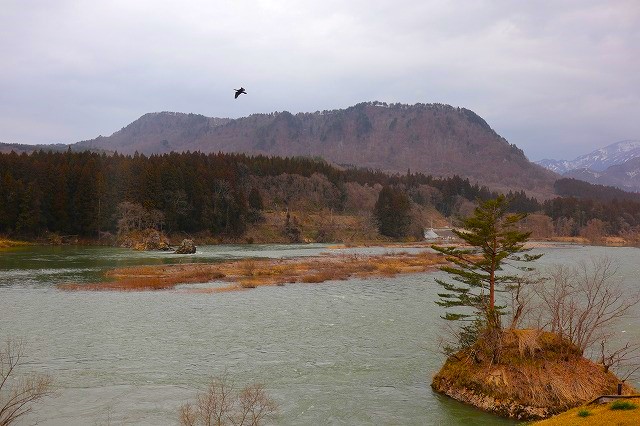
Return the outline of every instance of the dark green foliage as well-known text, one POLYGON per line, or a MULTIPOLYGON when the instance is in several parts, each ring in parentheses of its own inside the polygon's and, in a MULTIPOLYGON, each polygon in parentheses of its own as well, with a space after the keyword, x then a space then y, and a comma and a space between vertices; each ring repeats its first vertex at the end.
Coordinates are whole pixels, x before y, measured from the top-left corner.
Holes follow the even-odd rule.
POLYGON ((286 224, 285 222, 284 232, 290 242, 294 243, 298 243, 302 242, 301 235, 302 231, 300 225, 298 221, 294 216, 292 219, 290 214, 287 210, 286 219, 286 224))
POLYGON ((558 180, 554 184, 554 189, 557 194, 562 197, 573 197, 581 199, 590 199, 604 202, 616 200, 624 200, 640 202, 640 194, 627 192, 615 187, 593 184, 572 178, 563 178, 558 180))
POLYGON ((467 117, 469 121, 481 127, 490 130, 492 129, 490 127, 485 120, 472 111, 465 108, 461 108, 460 111, 461 111, 463 115, 467 117))
POLYGON ((23 235, 37 235, 43 226, 41 203, 42 195, 37 186, 31 183, 21 192, 21 199, 19 203, 19 212, 16 223, 16 233, 23 235))
POLYGON ((581 409, 583 410, 579 410, 577 414, 580 417, 587 417, 591 415, 591 412, 585 409, 581 409))
POLYGON ((376 218, 380 234, 395 238, 400 238, 406 236, 410 225, 410 214, 411 206, 409 198, 403 191, 390 186, 384 186, 380 192, 379 196, 374 208, 374 214, 376 218))
POLYGON ((614 235, 631 231, 638 231, 640 227, 640 194, 626 192, 617 188, 600 185, 596 185, 570 178, 564 178, 555 182, 554 187, 559 197, 545 202, 543 206, 544 213, 549 216, 555 221, 564 221, 571 220, 575 223, 576 233, 592 219, 597 219, 604 222, 608 233, 614 235))
POLYGON ((315 174, 323 175, 340 192, 340 197, 323 207, 339 211, 343 208, 347 194, 345 183, 355 182, 372 186, 376 184, 405 188, 411 185, 431 185, 435 188, 446 186, 448 193, 474 197, 480 188, 471 186, 468 181, 456 177, 442 180, 419 174, 408 176, 390 175, 377 171, 362 169, 339 170, 323 160, 300 157, 286 158, 232 154, 175 153, 147 156, 136 154, 131 156, 78 152, 64 152, 40 151, 29 154, 0 154, 0 233, 28 236, 36 236, 47 231, 65 235, 97 236, 100 231, 117 232, 118 206, 122 202, 137 203, 149 212, 161 212, 164 217, 162 228, 169 232, 195 232, 208 230, 215 234, 241 234, 248 223, 262 220, 262 196, 250 183, 250 177, 257 179, 285 174, 302 176, 308 178, 315 174))
POLYGON ((637 405, 629 401, 621 400, 617 400, 612 403, 611 408, 613 410, 633 410, 637 408, 637 405))
MULTIPOLYGON (((521 262, 529 262, 541 257, 525 254, 524 244, 529 237, 529 233, 517 231, 516 224, 525 217, 525 214, 508 214, 508 200, 503 196, 480 203, 473 215, 463 220, 463 231, 454 230, 455 234, 469 245, 466 247, 446 247, 434 245, 433 249, 445 255, 453 265, 440 268, 449 274, 453 282, 437 279, 435 280, 447 291, 439 294, 440 298, 436 303, 442 307, 455 309, 447 312, 443 318, 450 320, 464 320, 473 322, 472 327, 464 326, 462 331, 465 336, 470 334, 477 333, 482 329, 501 329, 500 316, 504 314, 503 307, 496 305, 495 291, 504 291, 518 280, 518 276, 510 273, 503 272, 503 266, 507 263, 522 271, 531 270, 521 262)), ((473 340, 473 336, 467 336, 464 340, 473 340)))
MULTIPOLYGON (((100 231, 116 231, 119 217, 117 207, 124 202, 136 203, 145 211, 164 217, 161 225, 168 230, 189 232, 208 230, 217 234, 240 234, 244 231, 249 209, 245 191, 248 168, 240 163, 248 157, 219 154, 204 155, 199 153, 171 154, 147 157, 142 155, 124 156, 116 154, 111 156, 95 153, 47 152, 39 151, 30 155, 0 154, 0 232, 28 236, 35 236, 47 231, 70 235, 97 236, 100 231)), ((290 167, 285 163, 282 169, 290 167)), ((259 165, 259 160, 251 165, 259 165)))
POLYGON ((369 133, 374 128, 371 122, 364 109, 359 109, 356 118, 356 132, 359 139, 369 133))
POLYGON ((250 222, 255 223, 262 221, 264 218, 262 213, 263 207, 264 209, 263 200, 260 192, 257 188, 253 187, 252 188, 248 195, 248 205, 249 209, 248 216, 250 222))
MULTIPOLYGON (((0 154, 0 233, 22 236, 36 236, 48 231, 64 235, 97 236, 100 231, 116 232, 117 205, 125 201, 137 203, 149 211, 157 210, 164 214, 164 229, 170 232, 195 232, 207 230, 215 234, 241 234, 248 223, 261 220, 262 214, 251 179, 288 174, 309 178, 314 174, 323 175, 340 193, 339 199, 334 197, 322 207, 342 212, 347 196, 345 184, 350 182, 371 186, 378 184, 406 194, 418 205, 434 207, 446 217, 456 212, 461 199, 485 201, 498 196, 487 188, 458 177, 438 178, 414 172, 403 175, 391 175, 375 170, 350 168, 341 170, 318 158, 298 157, 285 158, 236 154, 175 153, 147 156, 136 154, 132 156, 67 151, 40 151, 29 154, 0 154)), ((520 213, 544 210, 555 222, 572 220, 576 232, 591 219, 601 219, 611 234, 640 228, 640 203, 628 197, 605 202, 573 198, 560 198, 548 201, 542 205, 521 191, 506 195, 512 201, 508 211, 520 213)), ((383 231, 393 237, 403 235, 409 230, 403 229, 406 217, 400 215, 399 227, 383 231)), ((397 199, 392 203, 397 207, 404 204, 397 199)))
POLYGON ((545 202, 543 206, 545 214, 549 216, 555 221, 572 219, 578 228, 583 226, 593 219, 598 219, 605 222, 608 232, 614 235, 624 231, 636 229, 640 226, 640 202, 629 200, 631 199, 614 199, 610 201, 601 201, 590 199, 582 199, 571 197, 565 198, 557 198, 545 202))

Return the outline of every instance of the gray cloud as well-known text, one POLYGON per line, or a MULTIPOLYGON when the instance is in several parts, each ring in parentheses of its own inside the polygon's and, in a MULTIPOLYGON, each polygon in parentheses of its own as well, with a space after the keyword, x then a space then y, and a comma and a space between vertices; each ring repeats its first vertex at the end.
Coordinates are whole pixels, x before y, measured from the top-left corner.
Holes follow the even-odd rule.
POLYGON ((288 111, 294 112, 341 108, 366 100, 409 103, 438 102, 471 108, 486 119, 496 131, 525 150, 531 159, 546 157, 571 157, 622 139, 640 138, 640 60, 636 52, 640 39, 640 5, 635 1, 538 1, 534 2, 492 1, 275 1, 118 1, 10 1, 4 1, 0 22, 0 141, 28 143, 71 142, 109 134, 147 112, 165 110, 200 113, 211 116, 238 117, 257 112, 288 111), (250 94, 234 102, 231 89, 242 84, 250 94))

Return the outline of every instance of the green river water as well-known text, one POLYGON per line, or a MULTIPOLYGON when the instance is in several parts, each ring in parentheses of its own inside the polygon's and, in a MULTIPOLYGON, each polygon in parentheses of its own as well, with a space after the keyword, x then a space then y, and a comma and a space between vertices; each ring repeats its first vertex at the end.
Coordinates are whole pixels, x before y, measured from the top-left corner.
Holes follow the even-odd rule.
MULTIPOLYGON (((27 370, 50 374, 55 380, 58 394, 36 406, 25 422, 46 425, 177 425, 178 408, 206 384, 210 376, 228 375, 238 386, 260 381, 279 406, 279 413, 272 423, 286 425, 507 425, 515 422, 494 417, 432 392, 429 382, 444 360, 438 349, 442 310, 434 303, 440 290, 432 278, 441 272, 384 278, 258 288, 243 292, 211 294, 190 293, 179 290, 148 292, 66 292, 56 289, 57 283, 98 279, 104 270, 116 266, 186 262, 206 262, 257 256, 276 258, 314 255, 329 251, 324 245, 254 245, 246 246, 204 246, 194 256, 134 252, 122 249, 77 247, 32 247, 0 251, 0 340, 16 336, 26 341, 27 370)), ((639 249, 559 246, 540 250, 546 254, 538 263, 542 269, 551 263, 569 263, 605 254, 617 260, 626 285, 636 290, 640 274, 639 249)), ((620 338, 640 341, 637 309, 634 318, 621 322, 615 332, 620 338)), ((347 249, 331 253, 384 253, 391 249, 347 249)))

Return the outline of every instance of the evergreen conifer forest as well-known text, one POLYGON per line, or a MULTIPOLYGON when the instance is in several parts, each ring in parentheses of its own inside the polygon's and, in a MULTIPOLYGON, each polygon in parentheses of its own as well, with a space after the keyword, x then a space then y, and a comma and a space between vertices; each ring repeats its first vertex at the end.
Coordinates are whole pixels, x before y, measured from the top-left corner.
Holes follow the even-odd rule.
MULTIPOLYGON (((395 239, 405 236, 409 228, 406 223, 389 231, 389 219, 397 209, 404 221, 408 220, 407 205, 432 207, 444 216, 455 219, 461 204, 494 198, 497 194, 484 187, 459 177, 437 178, 420 173, 390 174, 370 169, 338 168, 321 159, 302 157, 285 158, 237 154, 188 152, 146 156, 81 152, 36 151, 30 154, 0 154, 0 233, 11 236, 30 238, 41 236, 47 232, 93 238, 104 232, 118 232, 132 229, 155 228, 169 233, 206 231, 212 235, 242 236, 248 225, 261 219, 261 210, 283 210, 291 208, 310 211, 329 209, 334 213, 371 214, 378 218, 379 232, 395 239), (358 198, 363 192, 375 198, 368 212, 361 211, 364 205, 358 198), (385 201, 385 214, 380 213, 385 201)), ((635 194, 620 192, 611 200, 611 192, 594 185, 562 180, 556 186, 563 196, 542 203, 522 191, 507 193, 513 213, 540 213, 558 235, 578 235, 590 229, 609 235, 637 233, 640 222, 640 202, 635 194)))

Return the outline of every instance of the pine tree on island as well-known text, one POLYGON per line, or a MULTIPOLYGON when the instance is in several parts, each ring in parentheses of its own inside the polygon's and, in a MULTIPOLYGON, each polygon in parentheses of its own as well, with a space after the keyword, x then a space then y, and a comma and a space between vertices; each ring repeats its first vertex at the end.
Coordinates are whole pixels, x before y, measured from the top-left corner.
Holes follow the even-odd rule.
POLYGON ((474 343, 481 333, 490 333, 501 330, 501 316, 505 314, 504 307, 496 304, 496 292, 508 291, 521 281, 521 276, 514 273, 518 270, 523 271, 533 270, 525 264, 538 259, 543 255, 530 255, 526 253, 530 250, 524 246, 531 233, 517 230, 517 225, 526 215, 522 213, 508 213, 509 202, 504 195, 495 198, 481 203, 475 210, 473 215, 463 220, 463 229, 452 231, 469 246, 457 247, 432 245, 433 249, 445 255, 452 265, 440 268, 449 274, 453 282, 435 279, 447 292, 437 294, 441 299, 435 303, 446 308, 461 308, 461 310, 448 310, 443 318, 448 320, 468 322, 462 326, 460 346, 464 347, 474 343), (504 271, 507 266, 511 271, 504 271), (470 307, 473 313, 468 313, 470 307))

